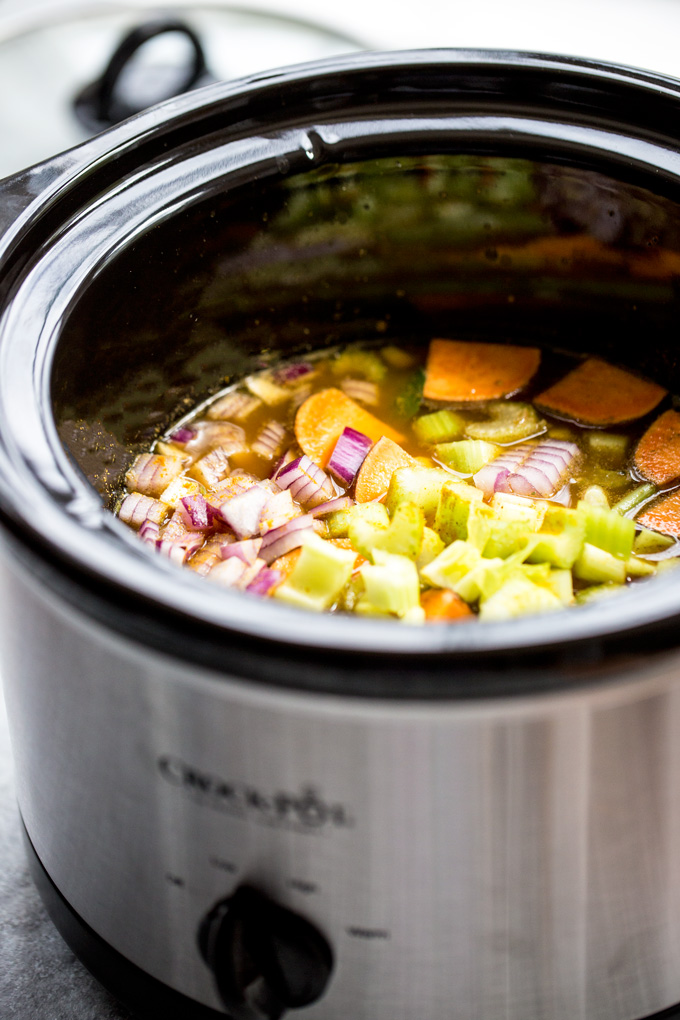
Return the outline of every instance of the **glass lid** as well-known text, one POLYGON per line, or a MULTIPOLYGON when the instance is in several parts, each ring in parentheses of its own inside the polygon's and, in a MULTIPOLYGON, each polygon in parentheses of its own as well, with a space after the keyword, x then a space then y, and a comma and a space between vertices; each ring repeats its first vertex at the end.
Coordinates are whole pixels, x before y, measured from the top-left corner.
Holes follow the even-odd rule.
POLYGON ((349 34, 280 12, 243 8, 215 2, 184 3, 167 0, 160 6, 131 1, 117 3, 53 3, 48 7, 9 5, 0 20, 0 124, 4 144, 0 149, 0 179, 75 145, 120 119, 187 89, 219 80, 228 80, 272 68, 357 51, 365 45, 349 34), (110 67, 108 95, 99 103, 104 74, 119 46, 117 65, 110 67))

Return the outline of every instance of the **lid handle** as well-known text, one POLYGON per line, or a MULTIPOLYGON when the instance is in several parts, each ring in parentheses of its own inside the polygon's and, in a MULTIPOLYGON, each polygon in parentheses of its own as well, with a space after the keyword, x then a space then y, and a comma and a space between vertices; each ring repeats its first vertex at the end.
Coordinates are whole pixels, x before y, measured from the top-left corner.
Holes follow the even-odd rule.
POLYGON ((181 20, 169 18, 145 23, 132 30, 121 41, 114 52, 102 76, 82 90, 74 101, 74 110, 79 120, 92 132, 99 132, 139 112, 154 102, 169 98, 216 80, 207 67, 204 51, 199 37, 191 27, 181 20), (185 35, 193 46, 182 77, 177 83, 177 68, 167 68, 172 74, 172 87, 170 93, 160 94, 156 100, 150 101, 146 98, 135 97, 135 91, 142 82, 135 83, 123 93, 119 86, 120 77, 131 59, 140 48, 154 38, 168 33, 177 33, 185 35))

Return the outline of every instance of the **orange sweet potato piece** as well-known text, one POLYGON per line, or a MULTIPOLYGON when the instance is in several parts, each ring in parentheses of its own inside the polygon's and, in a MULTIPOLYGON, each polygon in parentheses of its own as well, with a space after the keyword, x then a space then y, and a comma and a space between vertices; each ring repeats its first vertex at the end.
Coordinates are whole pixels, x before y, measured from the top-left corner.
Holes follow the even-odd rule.
POLYGON ((463 599, 453 591, 442 589, 428 589, 421 596, 421 604, 425 612, 426 622, 445 622, 460 621, 470 618, 475 615, 463 599))
POLYGON ((668 535, 680 537, 680 491, 677 490, 660 499, 643 511, 637 518, 637 522, 645 527, 668 535))
POLYGON ((597 358, 588 358, 558 382, 536 397, 534 402, 539 408, 562 418, 570 419, 586 424, 604 427, 634 420, 648 414, 663 398, 668 392, 659 385, 597 358))
POLYGON ((430 344, 427 361, 424 394, 426 399, 454 402, 484 401, 499 398, 517 391, 527 384, 536 371, 540 362, 540 351, 536 348, 486 343, 467 342, 443 339, 433 339, 430 344))
POLYGON ((348 426, 366 435, 374 442, 386 436, 398 443, 404 440, 404 436, 366 410, 337 388, 329 388, 313 394, 304 401, 297 412, 295 422, 295 433, 297 441, 304 453, 320 466, 325 467, 331 455, 336 442, 344 430, 348 426))
POLYGON ((357 502, 367 502, 377 498, 387 492, 393 472, 400 468, 413 466, 418 462, 397 444, 384 435, 369 451, 360 468, 356 478, 355 487, 355 498, 357 502))
POLYGON ((674 410, 668 410, 659 416, 645 432, 638 443, 634 457, 634 465, 644 478, 660 486, 665 485, 680 476, 680 414, 674 410))

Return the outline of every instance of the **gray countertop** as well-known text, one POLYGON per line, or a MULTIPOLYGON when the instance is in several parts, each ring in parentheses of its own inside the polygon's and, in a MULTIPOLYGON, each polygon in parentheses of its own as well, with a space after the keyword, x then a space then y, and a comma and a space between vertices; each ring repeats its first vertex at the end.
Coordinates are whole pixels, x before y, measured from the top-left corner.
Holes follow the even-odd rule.
POLYGON ((19 817, 15 797, 12 763, 4 704, 0 694, 0 1017, 4 1020, 132 1020, 132 1015, 112 998, 90 975, 70 951, 50 921, 30 877, 23 850, 19 817))

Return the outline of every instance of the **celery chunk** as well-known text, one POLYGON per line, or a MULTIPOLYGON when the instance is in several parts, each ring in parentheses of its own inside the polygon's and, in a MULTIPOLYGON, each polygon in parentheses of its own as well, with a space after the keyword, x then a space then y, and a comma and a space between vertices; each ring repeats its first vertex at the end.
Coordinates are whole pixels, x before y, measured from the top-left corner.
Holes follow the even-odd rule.
POLYGON ((632 553, 635 536, 635 524, 633 520, 623 516, 615 511, 592 505, 584 500, 580 500, 577 507, 577 512, 582 515, 585 522, 585 530, 584 541, 616 556, 626 560, 632 553))
POLYGON ((545 587, 536 584, 527 578, 513 577, 489 598, 482 601, 479 616, 482 621, 500 621, 512 619, 523 615, 541 613, 562 608, 562 604, 559 598, 545 587))
POLYGON ((405 557, 388 553, 381 550, 374 550, 374 564, 363 564, 359 571, 365 586, 365 593, 356 606, 356 612, 365 615, 394 615, 408 622, 421 622, 425 617, 424 611, 420 605, 420 587, 418 573, 414 563, 405 557))
POLYGON ((527 560, 532 563, 547 562, 558 568, 571 568, 582 551, 585 533, 585 519, 574 510, 552 506, 547 509, 540 531, 529 538, 527 560))
POLYGON ((510 444, 539 435, 546 431, 547 425, 530 404, 504 400, 495 400, 487 403, 488 420, 468 423, 464 434, 471 439, 483 440, 493 443, 510 444))
POLYGON ((478 564, 481 559, 481 555, 478 549, 464 541, 457 540, 448 546, 431 562, 421 570, 421 576, 424 581, 434 587, 454 589, 456 585, 466 573, 478 564))
MULTIPOLYGON (((414 560, 419 555, 422 543, 424 524, 423 511, 413 503, 401 503, 396 508, 391 521, 386 524, 381 520, 371 520, 368 514, 355 513, 356 508, 352 509, 349 530, 349 536, 352 546, 367 559, 373 559, 374 550, 383 550, 396 555, 402 555, 414 560)), ((383 506, 380 504, 363 504, 363 506, 383 506)))
POLYGON ((288 578, 274 590, 274 597, 295 606, 319 611, 330 608, 340 594, 350 577, 357 556, 352 550, 344 550, 321 538, 310 529, 306 533, 300 555, 288 578))
POLYGON ((467 539, 467 523, 470 507, 474 504, 483 502, 483 492, 468 483, 448 481, 441 489, 433 527, 447 545, 457 539, 467 539))
POLYGON ((428 519, 432 519, 437 509, 442 488, 447 482, 451 481, 451 475, 447 472, 440 468, 431 468, 418 466, 398 468, 392 475, 385 502, 386 509, 392 514, 400 503, 406 502, 413 503, 420 507, 428 519))
POLYGON ((525 524, 528 530, 537 531, 542 523, 548 506, 546 502, 532 499, 528 497, 507 493, 495 492, 492 497, 490 504, 498 516, 504 520, 521 522, 525 524))
POLYGON ((437 557, 444 550, 444 543, 434 530, 424 526, 423 533, 423 538, 420 552, 416 559, 416 567, 420 571, 437 557))
POLYGON ((470 476, 474 474, 487 464, 498 456, 501 451, 497 445, 480 440, 463 440, 458 442, 440 443, 435 446, 434 456, 460 474, 470 476))
POLYGON ((582 552, 574 564, 573 568, 574 576, 582 580, 593 583, 610 583, 624 585, 626 578, 626 563, 621 559, 602 549, 588 543, 584 543, 582 552))
POLYGON ((674 545, 676 540, 671 536, 659 533, 642 527, 637 533, 633 545, 633 550, 636 555, 652 555, 669 548, 674 545))
POLYGON ((462 437, 465 431, 466 422, 462 416, 448 409, 443 409, 417 418, 413 423, 413 430, 417 438, 421 443, 431 445, 448 442, 462 437))

